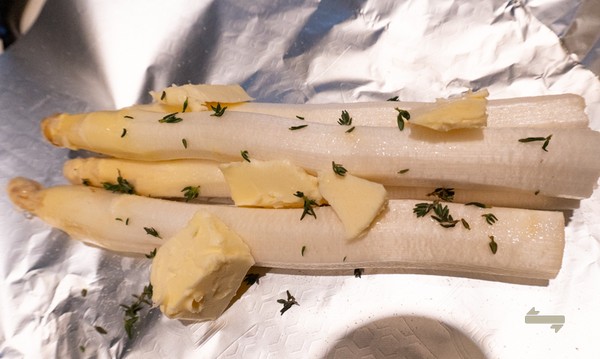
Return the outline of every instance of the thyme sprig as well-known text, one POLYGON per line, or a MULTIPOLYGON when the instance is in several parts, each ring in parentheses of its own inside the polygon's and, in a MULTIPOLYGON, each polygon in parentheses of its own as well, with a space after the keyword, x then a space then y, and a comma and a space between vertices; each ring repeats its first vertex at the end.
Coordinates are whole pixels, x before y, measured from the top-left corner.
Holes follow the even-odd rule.
POLYGON ((435 220, 444 228, 450 228, 455 226, 460 220, 456 220, 450 215, 448 207, 439 203, 437 203, 433 206, 433 210, 435 215, 430 216, 435 220))
POLYGON ((115 184, 108 182, 102 182, 103 188, 112 192, 115 193, 135 194, 135 190, 133 186, 127 180, 122 177, 120 171, 118 171, 117 184, 115 184))
POLYGON ((346 172, 347 174, 347 169, 342 166, 344 165, 340 164, 336 164, 333 160, 332 162, 332 166, 334 173, 340 176, 345 176, 346 172))
POLYGON ((354 270, 354 274, 355 278, 361 278, 363 273, 364 273, 364 269, 362 268, 355 268, 354 270))
POLYGON ((548 152, 547 148, 551 139, 553 135, 551 134, 546 137, 530 137, 519 139, 518 141, 522 143, 526 143, 539 141, 543 141, 542 150, 548 152))
POLYGON ((410 119, 410 113, 407 111, 396 107, 395 109, 398 113, 397 118, 397 125, 400 131, 404 131, 403 130, 405 126, 405 121, 411 120, 410 119))
POLYGON ((187 186, 182 189, 181 192, 184 192, 184 197, 186 200, 187 203, 191 200, 198 198, 200 189, 200 186, 187 186))
POLYGON ((224 113, 227 108, 227 106, 221 107, 223 106, 219 103, 218 102, 216 106, 211 105, 210 108, 215 112, 209 116, 212 116, 221 117, 224 113))
POLYGON ((302 198, 304 202, 303 207, 303 212, 300 219, 301 220, 307 215, 313 216, 316 220, 317 217, 313 207, 317 205, 316 201, 308 198, 309 197, 305 196, 303 192, 299 191, 298 191, 293 195, 299 198, 302 198))
POLYGON ((177 123, 183 121, 183 119, 179 117, 175 116, 180 112, 176 112, 172 113, 166 115, 161 119, 157 121, 160 123, 177 123))
POLYGON ((498 219, 497 218, 494 214, 490 213, 485 213, 487 214, 482 214, 482 217, 484 217, 486 221, 489 225, 493 225, 498 219))
POLYGON ((247 273, 243 280, 248 286, 255 284, 259 284, 259 282, 261 275, 258 273, 247 273))
POLYGON ((286 290, 287 299, 278 299, 277 302, 281 304, 283 304, 283 308, 280 311, 281 315, 282 315, 294 305, 298 305, 300 304, 296 301, 295 297, 290 294, 289 290, 286 290))
POLYGON ((347 126, 351 126, 352 124, 352 118, 346 110, 342 110, 341 116, 338 120, 337 123, 340 125, 347 126))
POLYGON ((129 305, 122 304, 120 305, 124 310, 124 328, 130 340, 133 336, 133 331, 135 324, 140 320, 139 312, 143 309, 145 305, 152 306, 151 300, 153 291, 152 284, 147 284, 140 295, 132 295, 136 300, 129 305))
POLYGON ((433 191, 430 193, 426 195, 429 196, 434 196, 438 198, 443 201, 449 202, 453 202, 455 193, 453 188, 446 188, 440 187, 442 188, 437 188, 433 191))
POLYGON ((251 162, 249 156, 249 152, 246 150, 242 150, 240 153, 243 159, 248 162, 251 162))
POLYGON ((143 227, 146 233, 146 234, 162 239, 162 237, 161 237, 156 229, 152 227, 143 227))
POLYGON ((145 254, 145 257, 149 259, 153 259, 156 255, 157 251, 157 248, 154 248, 152 251, 147 254, 145 254))

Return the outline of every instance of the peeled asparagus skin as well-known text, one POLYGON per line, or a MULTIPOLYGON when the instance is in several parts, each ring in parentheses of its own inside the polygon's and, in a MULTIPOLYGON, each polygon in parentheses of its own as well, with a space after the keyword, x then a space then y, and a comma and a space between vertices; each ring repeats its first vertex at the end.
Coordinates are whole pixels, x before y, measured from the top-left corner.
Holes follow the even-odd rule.
MULTIPOLYGON (((104 182, 116 183, 116 179, 119 173, 134 186, 136 194, 154 197, 168 197, 179 198, 183 197, 182 189, 188 186, 200 186, 200 197, 232 197, 229 188, 219 168, 219 162, 200 160, 146 161, 125 160, 113 158, 92 158, 66 160, 63 170, 65 177, 73 184, 82 184, 85 179, 93 187, 101 187, 104 182)), ((491 206, 512 207, 519 208, 560 210, 577 208, 579 204, 578 200, 550 197, 528 192, 512 192, 492 187, 473 189, 460 189, 455 192, 454 202, 459 203, 478 202, 491 206)), ((432 187, 413 187, 387 186, 386 191, 389 199, 408 199, 431 200, 432 187)))
POLYGON ((222 117, 211 116, 210 112, 200 112, 177 114, 183 121, 176 123, 159 123, 162 114, 138 111, 129 119, 117 112, 99 112, 77 115, 63 114, 43 120, 43 132, 53 144, 74 149, 84 149, 123 158, 144 160, 205 159, 226 162, 241 160, 240 151, 247 150, 251 158, 266 160, 273 159, 286 159, 310 172, 330 168, 332 161, 342 164, 354 175, 390 186, 423 186, 469 188, 475 185, 494 186, 530 192, 548 196, 580 199, 590 196, 600 174, 600 133, 588 129, 570 128, 537 129, 533 128, 493 128, 451 131, 443 133, 413 126, 404 129, 377 127, 357 127, 350 133, 346 133, 347 126, 312 123, 308 126, 291 132, 290 127, 305 124, 304 121, 272 117, 268 115, 226 111, 222 117), (520 138, 553 136, 546 151, 542 151, 542 141, 520 143, 520 138), (398 171, 409 167, 409 172, 399 176, 398 171), (188 140, 188 148, 182 147, 182 137, 188 140), (127 136, 121 137, 124 128, 128 129, 127 136))
POLYGON ((372 268, 402 268, 410 270, 423 269, 544 279, 554 278, 561 266, 564 243, 564 221, 562 213, 501 208, 494 208, 493 213, 499 220, 493 225, 487 224, 481 215, 489 210, 454 204, 447 204, 454 218, 464 218, 470 223, 471 231, 459 224, 453 228, 443 228, 430 217, 418 218, 411 212, 417 201, 390 201, 388 207, 364 237, 349 242, 344 240, 344 228, 329 206, 316 208, 317 219, 307 218, 300 220, 302 209, 262 209, 212 205, 202 205, 156 199, 133 195, 115 194, 104 190, 81 186, 61 186, 44 189, 30 180, 19 178, 9 182, 8 192, 19 196, 11 196, 16 205, 29 211, 51 225, 66 231, 74 238, 115 251, 138 253, 148 253, 182 228, 197 211, 207 211, 217 216, 249 245, 257 265, 278 268, 311 269, 372 268), (498 249, 496 254, 491 254, 489 236, 494 236, 498 249), (153 227, 163 239, 148 235, 143 227, 153 227))
MULTIPOLYGON (((587 128, 590 122, 585 112, 585 103, 582 97, 574 94, 564 94, 504 99, 488 100, 487 107, 487 127, 524 127, 547 128, 587 128)), ((360 126, 374 126, 395 127, 397 112, 395 108, 403 109, 415 114, 427 112, 435 108, 435 103, 386 101, 384 102, 370 102, 339 104, 335 103, 319 104, 293 104, 259 103, 251 102, 230 106, 230 110, 243 112, 260 113, 294 119, 298 116, 302 117, 308 122, 314 122, 334 124, 340 116, 342 109, 348 111, 353 118, 353 124, 360 126)))

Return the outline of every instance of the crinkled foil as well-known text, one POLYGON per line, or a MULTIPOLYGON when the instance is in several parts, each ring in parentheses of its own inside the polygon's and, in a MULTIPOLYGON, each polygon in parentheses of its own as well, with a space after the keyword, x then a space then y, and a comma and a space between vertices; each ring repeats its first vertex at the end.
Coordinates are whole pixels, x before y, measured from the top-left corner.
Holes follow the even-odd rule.
MULTIPOLYGON (((492 98, 571 92, 585 96, 593 128, 600 128, 600 81, 587 67, 598 69, 600 11, 595 1, 378 1, 146 1, 95 1, 49 0, 31 31, 0 57, 0 175, 3 188, 13 176, 27 176, 48 185, 63 183, 62 162, 76 154, 46 144, 39 132, 39 120, 56 112, 76 112, 120 107, 151 100, 147 93, 175 83, 239 83, 258 101, 303 103, 346 102, 388 98, 397 95, 404 100, 431 100, 475 88, 488 88, 492 98)), ((122 304, 130 305, 148 282, 150 259, 119 256, 72 240, 62 233, 15 210, 4 194, 0 199, 0 278, 0 358, 322 358, 372 357, 377 358, 593 358, 600 353, 596 327, 600 321, 600 270, 597 257, 600 250, 600 191, 568 215, 563 267, 557 278, 544 285, 526 285, 465 278, 413 274, 365 273, 358 279, 351 273, 329 275, 268 271, 215 322, 189 323, 166 319, 157 309, 143 309, 131 340, 125 335, 122 304), (525 318, 532 309, 545 318, 563 316, 564 324, 558 331, 550 324, 527 324, 525 318), (288 289, 299 303, 280 316, 278 299, 285 298, 288 289)))

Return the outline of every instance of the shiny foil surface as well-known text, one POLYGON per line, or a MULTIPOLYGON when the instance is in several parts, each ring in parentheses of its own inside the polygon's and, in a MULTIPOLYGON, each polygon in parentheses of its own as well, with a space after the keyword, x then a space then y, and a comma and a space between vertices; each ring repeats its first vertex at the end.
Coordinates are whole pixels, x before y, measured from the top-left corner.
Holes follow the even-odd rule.
MULTIPOLYGON (((97 1, 49 0, 30 31, 0 56, 0 183, 4 189, 12 176, 27 176, 48 186, 67 182, 62 177, 62 162, 79 154, 50 146, 40 135, 39 121, 52 113, 111 109, 151 100, 148 91, 159 90, 174 83, 240 83, 257 101, 311 103, 383 100, 395 96, 408 101, 430 101, 472 89, 488 88, 491 99, 571 92, 585 97, 592 128, 600 130, 600 82, 592 70, 598 71, 600 14, 596 1, 469 1, 453 0, 431 1, 193 1, 115 0, 97 1)), ((593 358, 600 353, 596 327, 600 321, 600 242, 600 194, 598 190, 577 209, 569 213, 563 266, 557 278, 542 286, 445 276, 365 272, 360 279, 349 273, 318 274, 268 270, 215 322, 189 323, 166 319, 158 309, 143 308, 131 339, 125 334, 122 304, 129 305, 149 281, 150 260, 143 257, 128 257, 84 245, 15 209, 5 195, 0 196, 0 358, 505 358, 593 358), (527 324, 526 317, 532 309, 541 315, 564 316, 564 324, 557 332, 547 324, 527 324), (285 299, 288 289, 299 304, 281 315, 279 299, 285 299)))

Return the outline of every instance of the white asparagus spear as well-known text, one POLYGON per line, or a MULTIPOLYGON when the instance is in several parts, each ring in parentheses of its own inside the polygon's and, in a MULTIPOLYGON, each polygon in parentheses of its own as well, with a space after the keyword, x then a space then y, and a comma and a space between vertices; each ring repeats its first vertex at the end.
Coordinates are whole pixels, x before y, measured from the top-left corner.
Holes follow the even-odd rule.
MULTIPOLYGON (((582 97, 574 94, 553 95, 492 100, 487 101, 487 127, 524 127, 547 128, 588 128, 589 120, 585 113, 585 103, 582 97)), ((307 104, 288 104, 248 102, 230 106, 231 111, 260 113, 294 119, 299 116, 310 122, 334 124, 340 116, 342 110, 347 110, 354 119, 353 124, 360 126, 372 126, 395 127, 397 112, 395 108, 406 110, 417 115, 433 111, 437 109, 436 103, 386 101, 382 102, 307 104)))
POLYGON ((498 219, 494 225, 487 224, 482 216, 487 210, 450 203, 448 207, 454 218, 464 218, 470 223, 470 231, 459 224, 453 228, 444 228, 429 217, 417 218, 412 211, 416 201, 390 201, 387 209, 363 237, 353 241, 345 241, 343 226, 329 207, 315 208, 316 219, 311 217, 300 220, 302 209, 261 209, 214 205, 202 205, 148 198, 134 195, 115 194, 104 190, 82 186, 61 186, 44 189, 36 182, 21 177, 9 181, 8 192, 13 202, 51 225, 64 230, 74 238, 111 250, 136 253, 148 253, 185 226, 197 211, 207 211, 217 216, 247 243, 258 266, 300 269, 400 268, 408 270, 427 270, 546 279, 554 278, 561 267, 564 244, 564 219, 562 213, 502 208, 494 208, 493 213, 498 219), (490 248, 491 235, 497 245, 497 251, 494 255, 490 248), (154 229, 163 239, 146 234, 149 228, 154 229))
MULTIPOLYGON (((79 158, 66 161, 63 170, 65 177, 73 184, 81 184, 85 181, 89 185, 101 188, 103 183, 115 183, 119 174, 134 186, 136 194, 153 197, 184 198, 183 190, 186 186, 200 186, 199 193, 201 197, 231 197, 229 188, 219 168, 219 162, 200 160, 144 161, 125 160, 114 158, 79 158)), ((570 199, 550 197, 528 192, 509 192, 496 187, 473 189, 463 189, 456 191, 454 202, 459 203, 477 202, 492 206, 538 209, 572 209, 578 207, 579 201, 570 199)), ((386 190, 390 199, 407 199, 432 200, 427 195, 435 189, 428 187, 413 187, 387 186, 386 190)))
POLYGON ((85 149, 123 158, 144 160, 205 159, 227 162, 239 160, 241 151, 246 150, 251 157, 263 160, 286 159, 310 172, 330 168, 332 161, 343 164, 351 174, 389 186, 422 186, 468 188, 480 185, 502 187, 550 196, 581 199, 590 196, 600 173, 600 133, 587 129, 493 128, 451 131, 442 133, 410 125, 402 131, 393 128, 375 127, 357 127, 349 134, 346 126, 313 123, 299 130, 289 130, 294 126, 302 125, 303 121, 272 117, 268 115, 226 111, 222 117, 213 117, 209 112, 177 113, 178 123, 161 123, 161 114, 140 111, 129 119, 116 112, 98 112, 76 115, 63 114, 45 119, 41 125, 46 138, 56 145, 76 149, 85 149), (526 138, 538 138, 543 140, 526 143, 518 142, 526 138), (546 152, 541 148, 546 136, 549 141, 546 152), (408 173, 399 176, 398 170, 410 168, 408 173), (182 146, 182 139, 186 139, 187 147, 182 146), (126 136, 121 135, 127 129, 126 136))

